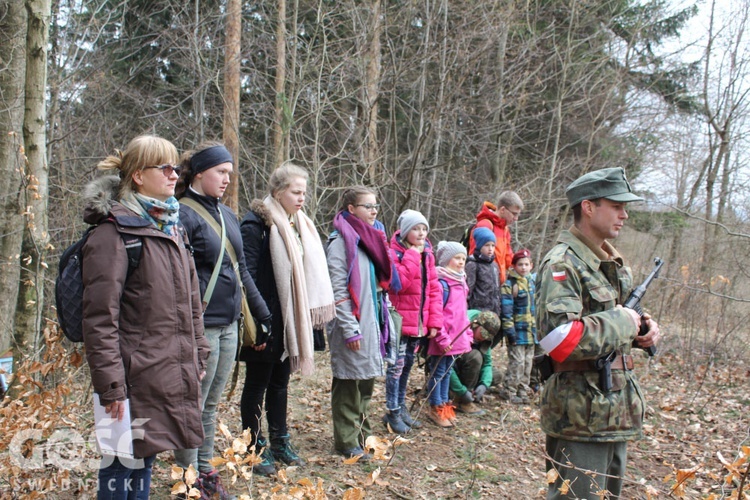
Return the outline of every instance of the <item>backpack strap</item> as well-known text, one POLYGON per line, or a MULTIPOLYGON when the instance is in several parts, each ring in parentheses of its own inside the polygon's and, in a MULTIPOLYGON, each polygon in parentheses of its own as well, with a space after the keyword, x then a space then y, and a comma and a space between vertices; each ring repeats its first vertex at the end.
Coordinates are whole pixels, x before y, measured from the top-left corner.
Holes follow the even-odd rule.
MULTIPOLYGON (((140 236, 124 233, 117 230, 118 233, 123 241, 127 253, 128 263, 126 278, 129 278, 139 265, 142 254, 143 242, 140 236)), ((102 222, 114 223, 116 230, 118 227, 116 218, 111 217, 102 222)), ((87 232, 95 228, 97 226, 91 226, 87 232)))
POLYGON ((450 288, 448 283, 447 280, 446 280, 442 278, 437 279, 440 283, 442 287, 443 291, 443 308, 446 305, 449 298, 450 292, 450 288))
POLYGON ((123 241, 127 253, 128 261, 127 277, 129 278, 138 266, 141 258, 143 245, 142 239, 138 236, 123 233, 119 233, 123 241))
POLYGON ((224 257, 225 250, 228 253, 234 269, 239 279, 238 267, 236 254, 232 244, 227 245, 226 230, 222 212, 220 207, 217 207, 220 219, 220 224, 216 221, 206 209, 198 202, 188 197, 180 199, 180 203, 189 207, 205 220, 221 239, 221 245, 220 254, 214 267, 212 275, 203 298, 204 310, 206 309, 211 299, 224 257))

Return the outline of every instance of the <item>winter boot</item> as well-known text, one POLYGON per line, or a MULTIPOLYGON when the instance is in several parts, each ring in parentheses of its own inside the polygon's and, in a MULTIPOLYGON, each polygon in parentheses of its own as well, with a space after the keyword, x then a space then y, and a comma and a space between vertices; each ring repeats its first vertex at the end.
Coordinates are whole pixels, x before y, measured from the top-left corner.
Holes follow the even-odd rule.
POLYGON ((258 438, 256 446, 256 454, 260 452, 259 456, 262 461, 252 467, 254 473, 264 476, 268 476, 276 473, 275 460, 267 441, 263 438, 258 438))
POLYGON ((400 410, 389 410, 383 418, 383 422, 390 431, 399 434, 404 434, 408 433, 412 429, 403 421, 400 410))
POLYGON ((288 465, 300 466, 304 466, 306 462, 298 455, 295 448, 291 445, 289 434, 284 434, 282 435, 271 435, 271 448, 274 458, 283 462, 288 465))
POLYGON ((428 418, 436 425, 439 427, 446 428, 453 427, 453 425, 449 419, 446 413, 444 405, 431 405, 427 413, 428 418))
POLYGON ((470 402, 468 403, 459 403, 457 408, 459 412, 464 413, 471 415, 482 415, 486 412, 474 403, 470 402))
POLYGON ((408 411, 405 406, 402 406, 400 410, 400 416, 404 423, 409 427, 415 429, 421 428, 422 424, 420 421, 413 419, 408 411))
POLYGON ((457 423, 456 407, 449 401, 442 405, 443 407, 443 414, 444 418, 448 419, 449 422, 455 426, 457 423))
POLYGON ((198 482, 198 489, 201 493, 201 499, 213 499, 217 498, 220 500, 236 500, 236 496, 230 494, 226 491, 221 482, 218 470, 214 470, 210 472, 200 472, 198 482))
POLYGON ((497 393, 500 399, 505 400, 503 401, 508 401, 511 399, 511 395, 509 390, 503 387, 503 388, 498 389, 497 393))

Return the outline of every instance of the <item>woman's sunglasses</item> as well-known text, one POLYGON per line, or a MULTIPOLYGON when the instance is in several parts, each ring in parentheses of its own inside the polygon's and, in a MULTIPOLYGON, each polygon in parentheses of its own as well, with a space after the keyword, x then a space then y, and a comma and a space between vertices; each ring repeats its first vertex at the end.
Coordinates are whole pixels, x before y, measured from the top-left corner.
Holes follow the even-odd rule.
POLYGON ((181 166, 169 164, 163 164, 165 165, 143 167, 143 170, 148 169, 156 169, 160 170, 165 177, 170 177, 174 171, 178 176, 181 174, 182 168, 181 166))

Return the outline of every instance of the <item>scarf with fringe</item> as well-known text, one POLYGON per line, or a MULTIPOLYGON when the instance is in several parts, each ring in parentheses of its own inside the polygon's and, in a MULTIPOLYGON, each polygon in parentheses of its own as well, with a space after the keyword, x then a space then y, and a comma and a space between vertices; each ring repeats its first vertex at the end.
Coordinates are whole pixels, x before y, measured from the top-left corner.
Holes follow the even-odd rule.
POLYGON ((300 210, 290 220, 282 205, 268 195, 263 202, 270 212, 273 222, 270 231, 269 241, 271 257, 284 327, 284 352, 282 360, 289 356, 292 372, 300 371, 304 376, 314 373, 314 353, 313 328, 320 328, 335 317, 335 301, 328 271, 326 256, 319 236, 313 222, 300 210))

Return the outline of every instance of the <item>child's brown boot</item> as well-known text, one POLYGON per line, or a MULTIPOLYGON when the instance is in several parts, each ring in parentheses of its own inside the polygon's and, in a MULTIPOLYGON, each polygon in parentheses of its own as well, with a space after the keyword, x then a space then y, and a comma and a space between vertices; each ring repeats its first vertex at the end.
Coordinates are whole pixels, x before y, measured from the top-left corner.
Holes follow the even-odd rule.
POLYGON ((446 418, 444 405, 437 406, 431 405, 427 413, 428 418, 439 427, 447 428, 453 426, 450 420, 446 418))

